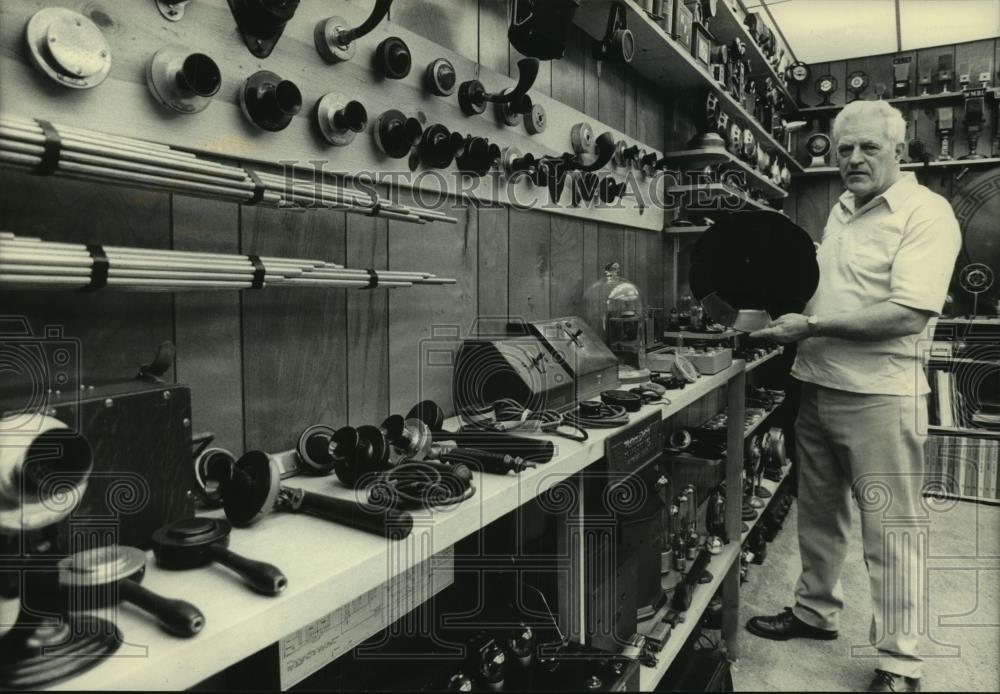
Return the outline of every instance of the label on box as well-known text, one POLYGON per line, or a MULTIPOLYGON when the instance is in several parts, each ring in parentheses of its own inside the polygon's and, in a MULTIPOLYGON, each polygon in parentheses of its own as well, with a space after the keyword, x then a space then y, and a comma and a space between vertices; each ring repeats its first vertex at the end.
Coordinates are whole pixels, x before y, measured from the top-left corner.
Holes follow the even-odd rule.
POLYGON ((609 470, 620 472, 632 472, 662 452, 662 422, 660 413, 653 413, 606 439, 606 454, 609 470))
POLYGON ((414 609, 454 582, 454 548, 451 547, 423 561, 310 624, 282 638, 278 643, 280 688, 286 690, 319 670, 414 609))

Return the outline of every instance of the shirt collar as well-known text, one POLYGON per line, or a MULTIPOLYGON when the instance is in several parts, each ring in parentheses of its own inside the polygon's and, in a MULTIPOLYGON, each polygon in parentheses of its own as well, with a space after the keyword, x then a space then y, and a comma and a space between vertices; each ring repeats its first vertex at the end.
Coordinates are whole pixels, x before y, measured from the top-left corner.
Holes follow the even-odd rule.
MULTIPOLYGON (((918 185, 915 174, 911 172, 902 172, 900 177, 896 182, 880 195, 875 197, 868 205, 869 209, 873 208, 883 199, 892 212, 896 212, 905 201, 914 191, 914 187, 918 185)), ((854 195, 851 191, 846 191, 840 196, 839 201, 845 212, 849 215, 856 213, 854 195)))

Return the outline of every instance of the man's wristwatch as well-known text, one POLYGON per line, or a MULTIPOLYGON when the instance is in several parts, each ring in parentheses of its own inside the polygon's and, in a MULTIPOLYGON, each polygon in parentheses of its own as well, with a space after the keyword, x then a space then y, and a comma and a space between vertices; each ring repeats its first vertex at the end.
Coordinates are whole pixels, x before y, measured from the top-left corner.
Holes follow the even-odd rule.
POLYGON ((817 315, 812 315, 807 318, 808 335, 811 337, 818 335, 819 328, 818 324, 818 320, 819 320, 817 315))

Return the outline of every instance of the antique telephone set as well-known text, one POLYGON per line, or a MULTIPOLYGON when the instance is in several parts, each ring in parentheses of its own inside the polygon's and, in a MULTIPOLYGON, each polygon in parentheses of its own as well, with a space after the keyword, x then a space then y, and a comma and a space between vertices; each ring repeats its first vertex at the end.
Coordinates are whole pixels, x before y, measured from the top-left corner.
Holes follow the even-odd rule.
POLYGON ((979 138, 984 124, 984 103, 987 89, 979 89, 965 90, 964 95, 965 112, 963 120, 966 130, 969 152, 960 158, 963 160, 980 159, 984 157, 977 152, 979 138))
POLYGON ((951 138, 954 128, 954 107, 947 106, 937 108, 937 129, 941 139, 941 150, 938 159, 942 161, 952 159, 951 150, 951 138))

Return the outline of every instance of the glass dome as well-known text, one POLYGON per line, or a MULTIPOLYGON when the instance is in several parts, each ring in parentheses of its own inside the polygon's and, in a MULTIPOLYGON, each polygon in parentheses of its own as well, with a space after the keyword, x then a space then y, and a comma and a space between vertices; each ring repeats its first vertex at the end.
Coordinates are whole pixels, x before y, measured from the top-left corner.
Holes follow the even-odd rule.
POLYGON ((585 319, 617 357, 624 363, 634 368, 645 369, 646 353, 645 316, 641 294, 637 286, 620 276, 620 264, 616 261, 605 266, 604 276, 589 287, 584 294, 585 319))

